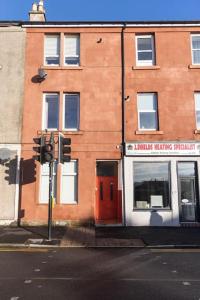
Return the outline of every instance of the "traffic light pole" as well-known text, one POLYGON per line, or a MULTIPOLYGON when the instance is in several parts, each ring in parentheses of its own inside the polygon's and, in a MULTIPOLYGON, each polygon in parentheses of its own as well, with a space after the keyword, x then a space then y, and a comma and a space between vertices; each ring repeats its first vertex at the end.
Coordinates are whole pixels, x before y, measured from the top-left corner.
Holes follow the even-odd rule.
MULTIPOLYGON (((49 197, 48 214, 48 240, 51 241, 52 239, 52 210, 53 192, 53 175, 54 161, 50 161, 49 164, 49 197)), ((54 142, 54 138, 53 133, 51 133, 50 142, 52 145, 54 142)))

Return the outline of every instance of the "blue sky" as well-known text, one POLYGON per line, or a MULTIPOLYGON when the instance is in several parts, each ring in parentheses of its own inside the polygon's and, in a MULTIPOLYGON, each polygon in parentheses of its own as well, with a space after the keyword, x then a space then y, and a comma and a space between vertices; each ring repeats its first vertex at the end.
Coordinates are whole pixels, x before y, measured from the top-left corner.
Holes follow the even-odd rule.
MULTIPOLYGON (((115 21, 125 20, 127 21, 142 20, 200 20, 200 0, 142 0, 138 1, 134 0, 44 0, 45 4, 47 21, 115 21)), ((34 0, 0 0, 0 20, 19 20, 28 21, 28 12, 30 9, 34 0)))

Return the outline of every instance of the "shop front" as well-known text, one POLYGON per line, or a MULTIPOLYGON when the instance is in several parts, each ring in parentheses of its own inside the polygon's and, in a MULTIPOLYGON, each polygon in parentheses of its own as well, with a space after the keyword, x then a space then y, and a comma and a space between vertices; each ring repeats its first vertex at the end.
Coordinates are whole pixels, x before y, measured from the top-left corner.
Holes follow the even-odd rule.
POLYGON ((199 198, 199 187, 200 185, 198 172, 200 168, 200 143, 190 142, 158 142, 150 143, 126 143, 125 170, 125 180, 126 226, 179 226, 182 224, 195 224, 200 221, 199 198))

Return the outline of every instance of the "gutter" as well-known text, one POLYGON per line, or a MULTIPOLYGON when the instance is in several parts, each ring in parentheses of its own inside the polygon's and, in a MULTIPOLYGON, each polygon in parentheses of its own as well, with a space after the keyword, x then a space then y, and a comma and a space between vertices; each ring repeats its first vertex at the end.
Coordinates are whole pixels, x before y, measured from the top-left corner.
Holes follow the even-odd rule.
POLYGON ((125 198, 125 160, 124 162, 125 154, 125 129, 126 131, 125 124, 125 56, 124 37, 124 31, 126 28, 126 23, 124 23, 121 32, 121 75, 122 83, 121 81, 122 89, 121 93, 122 95, 122 116, 121 114, 122 122, 122 140, 121 145, 122 165, 122 188, 123 214, 123 225, 126 226, 126 217, 125 198))

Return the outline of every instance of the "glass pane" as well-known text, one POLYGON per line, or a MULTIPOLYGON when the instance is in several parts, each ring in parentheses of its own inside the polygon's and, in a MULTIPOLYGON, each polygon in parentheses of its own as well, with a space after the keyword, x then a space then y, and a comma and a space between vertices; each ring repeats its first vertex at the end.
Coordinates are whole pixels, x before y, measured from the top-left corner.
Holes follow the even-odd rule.
POLYGON ((45 39, 45 56, 59 56, 60 48, 60 40, 59 36, 47 36, 45 39))
POLYGON ((200 50, 193 50, 193 63, 196 64, 200 64, 200 50))
POLYGON ((137 39, 138 43, 138 50, 152 50, 152 41, 151 37, 147 38, 141 38, 143 37, 137 39))
POLYGON ((65 57, 65 64, 70 65, 79 65, 79 57, 65 57))
POLYGON ((200 110, 200 93, 196 93, 194 94, 195 100, 195 106, 196 110, 200 110))
POLYGON ((200 111, 196 111, 196 125, 197 129, 200 129, 200 111))
POLYGON ((72 174, 77 173, 77 161, 73 161, 65 163, 63 165, 63 173, 66 174, 72 174))
POLYGON ((200 36, 193 36, 192 39, 192 48, 195 49, 200 49, 200 36))
POLYGON ((117 176, 117 162, 97 162, 97 176, 117 176))
POLYGON ((156 130, 157 128, 157 116, 155 112, 140 112, 140 123, 139 125, 140 129, 151 129, 156 130))
POLYGON ((153 57, 152 56, 152 52, 138 52, 138 60, 141 61, 152 61, 153 57))
POLYGON ((46 64, 51 65, 59 65, 59 57, 46 57, 45 62, 46 60, 46 64))
MULTIPOLYGON (((48 203, 49 199, 49 164, 47 163, 43 165, 42 164, 41 171, 41 178, 40 195, 40 203, 48 203)), ((56 199, 57 191, 57 164, 54 164, 53 184, 53 195, 54 199, 56 199)))
POLYGON ((46 128, 53 129, 57 129, 58 127, 58 96, 56 95, 47 95, 46 98, 46 128))
POLYGON ((156 95, 154 94, 144 93, 140 93, 139 95, 138 93, 137 101, 138 109, 139 111, 146 110, 157 110, 157 102, 156 95))
POLYGON ((78 129, 79 127, 79 96, 77 95, 65 95, 65 128, 68 129, 78 129))
POLYGON ((75 56, 79 56, 79 47, 80 49, 79 42, 79 36, 75 35, 68 35, 66 36, 65 37, 65 56, 70 57, 70 56, 74 57, 75 56))
POLYGON ((62 176, 62 184, 61 199, 61 203, 72 203, 77 202, 77 176, 62 176))
POLYGON ((162 163, 134 163, 134 207, 139 208, 149 208, 153 207, 168 208, 170 207, 169 180, 169 165, 167 161, 162 163))
POLYGON ((178 175, 180 176, 184 176, 186 177, 191 176, 195 176, 195 162, 179 162, 178 165, 178 175))

